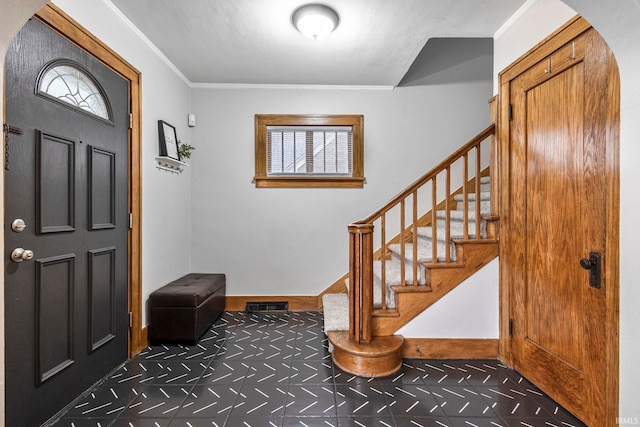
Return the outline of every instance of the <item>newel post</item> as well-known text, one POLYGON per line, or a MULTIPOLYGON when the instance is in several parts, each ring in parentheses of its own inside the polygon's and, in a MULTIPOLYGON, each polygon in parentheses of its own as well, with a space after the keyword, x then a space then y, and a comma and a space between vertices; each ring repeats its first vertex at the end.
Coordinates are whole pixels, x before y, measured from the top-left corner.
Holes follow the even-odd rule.
POLYGON ((373 232, 374 228, 373 224, 354 224, 349 225, 349 280, 350 287, 349 298, 349 332, 350 340, 360 343, 369 343, 372 337, 371 324, 371 319, 373 307, 373 232))

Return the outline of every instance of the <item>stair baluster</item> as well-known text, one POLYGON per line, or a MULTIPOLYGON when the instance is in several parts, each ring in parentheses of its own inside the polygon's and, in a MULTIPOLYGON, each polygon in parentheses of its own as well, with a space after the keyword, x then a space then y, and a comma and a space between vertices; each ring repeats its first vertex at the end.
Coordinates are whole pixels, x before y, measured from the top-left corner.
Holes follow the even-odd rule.
MULTIPOLYGON (((469 209, 468 207, 469 203, 468 190, 468 186, 463 184, 463 236, 464 240, 469 240, 469 235, 468 228, 469 222, 468 213, 469 209)), ((468 153, 465 153, 463 157, 463 182, 468 184, 469 180, 469 176, 468 153)))
POLYGON ((476 154, 476 165, 475 188, 475 229, 475 239, 481 239, 481 198, 480 194, 481 190, 481 186, 480 177, 482 168, 481 163, 481 145, 479 144, 475 146, 476 154))

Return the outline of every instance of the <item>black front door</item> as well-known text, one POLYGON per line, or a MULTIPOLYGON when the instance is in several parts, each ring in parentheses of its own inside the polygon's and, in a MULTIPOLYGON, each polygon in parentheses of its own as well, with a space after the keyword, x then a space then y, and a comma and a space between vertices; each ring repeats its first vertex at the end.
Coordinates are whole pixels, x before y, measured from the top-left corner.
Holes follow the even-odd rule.
POLYGON ((35 426, 41 424, 128 357, 128 163, 128 82, 33 17, 21 30, 8 50, 6 61, 6 124, 23 132, 9 135, 5 171, 5 310, 6 338, 6 426, 35 426))

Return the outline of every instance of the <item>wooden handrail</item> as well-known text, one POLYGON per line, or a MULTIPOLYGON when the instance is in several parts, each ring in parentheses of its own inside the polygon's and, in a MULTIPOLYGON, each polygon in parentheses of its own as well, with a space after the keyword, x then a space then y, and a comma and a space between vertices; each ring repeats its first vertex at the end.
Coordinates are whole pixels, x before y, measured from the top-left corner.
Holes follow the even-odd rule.
MULTIPOLYGON (((428 264, 451 263, 456 261, 451 252, 456 238, 471 239, 482 239, 481 216, 482 195, 481 191, 482 143, 495 134, 496 125, 492 124, 485 129, 397 195, 388 203, 364 219, 349 224, 349 279, 350 283, 349 302, 349 340, 360 343, 369 343, 372 339, 371 321, 373 309, 374 281, 374 223, 380 226, 380 248, 376 253, 376 259, 380 260, 381 302, 376 312, 387 312, 387 264, 392 245, 399 245, 400 260, 399 265, 400 285, 416 287, 427 282, 420 275, 428 264), (462 195, 462 235, 452 235, 452 211, 459 202, 454 202, 452 192, 452 166, 458 165, 462 158, 462 186, 456 193, 462 195), (430 227, 431 250, 429 254, 420 254, 423 261, 419 260, 419 227, 430 227), (387 242, 387 216, 398 214, 399 209, 399 235, 387 242), (423 203, 431 204, 430 213, 419 216, 418 207, 418 196, 421 189, 430 194, 423 203), (469 165, 470 155, 475 157, 475 174, 470 176, 469 165), (438 185, 444 186, 445 198, 438 200, 438 185), (469 198, 472 194, 475 198, 473 211, 469 211, 469 198), (445 254, 438 254, 438 245, 444 245, 445 254), (438 210, 444 211, 444 217, 438 217, 438 210), (444 181, 439 180, 438 175, 443 175, 444 181), (438 232, 438 223, 444 226, 438 232), (470 232, 471 220, 474 226, 470 232)), ((494 161, 493 137, 491 140, 491 156, 490 163, 494 161)))
POLYGON ((428 172, 419 178, 403 191, 397 195, 388 203, 383 207, 374 212, 364 219, 355 222, 352 224, 366 224, 372 222, 418 189, 427 182, 432 179, 444 170, 449 165, 459 159, 472 148, 482 142, 487 138, 495 133, 495 124, 491 124, 484 130, 428 172))

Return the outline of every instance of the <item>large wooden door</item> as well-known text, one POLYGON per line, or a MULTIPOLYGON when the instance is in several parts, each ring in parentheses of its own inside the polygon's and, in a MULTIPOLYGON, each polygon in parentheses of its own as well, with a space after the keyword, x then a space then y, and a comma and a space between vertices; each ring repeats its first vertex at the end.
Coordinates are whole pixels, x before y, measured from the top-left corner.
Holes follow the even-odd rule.
POLYGON ((540 56, 501 87, 509 90, 511 117, 509 124, 509 199, 505 270, 510 283, 512 331, 511 347, 513 367, 590 426, 607 425, 607 405, 616 397, 609 395, 608 375, 612 374, 611 346, 616 346, 612 324, 611 300, 617 293, 617 256, 611 245, 617 234, 608 215, 617 216, 614 187, 617 181, 617 136, 619 96, 615 60, 604 42, 594 29, 589 29, 570 41, 559 37, 558 45, 540 60, 540 56), (590 270, 590 253, 600 254, 599 265, 593 257, 593 266, 590 270))
POLYGON ((23 27, 8 50, 6 61, 6 123, 22 132, 9 137, 5 175, 5 220, 6 425, 36 426, 47 420, 94 383, 128 357, 128 163, 129 93, 128 82, 34 18, 23 27))

